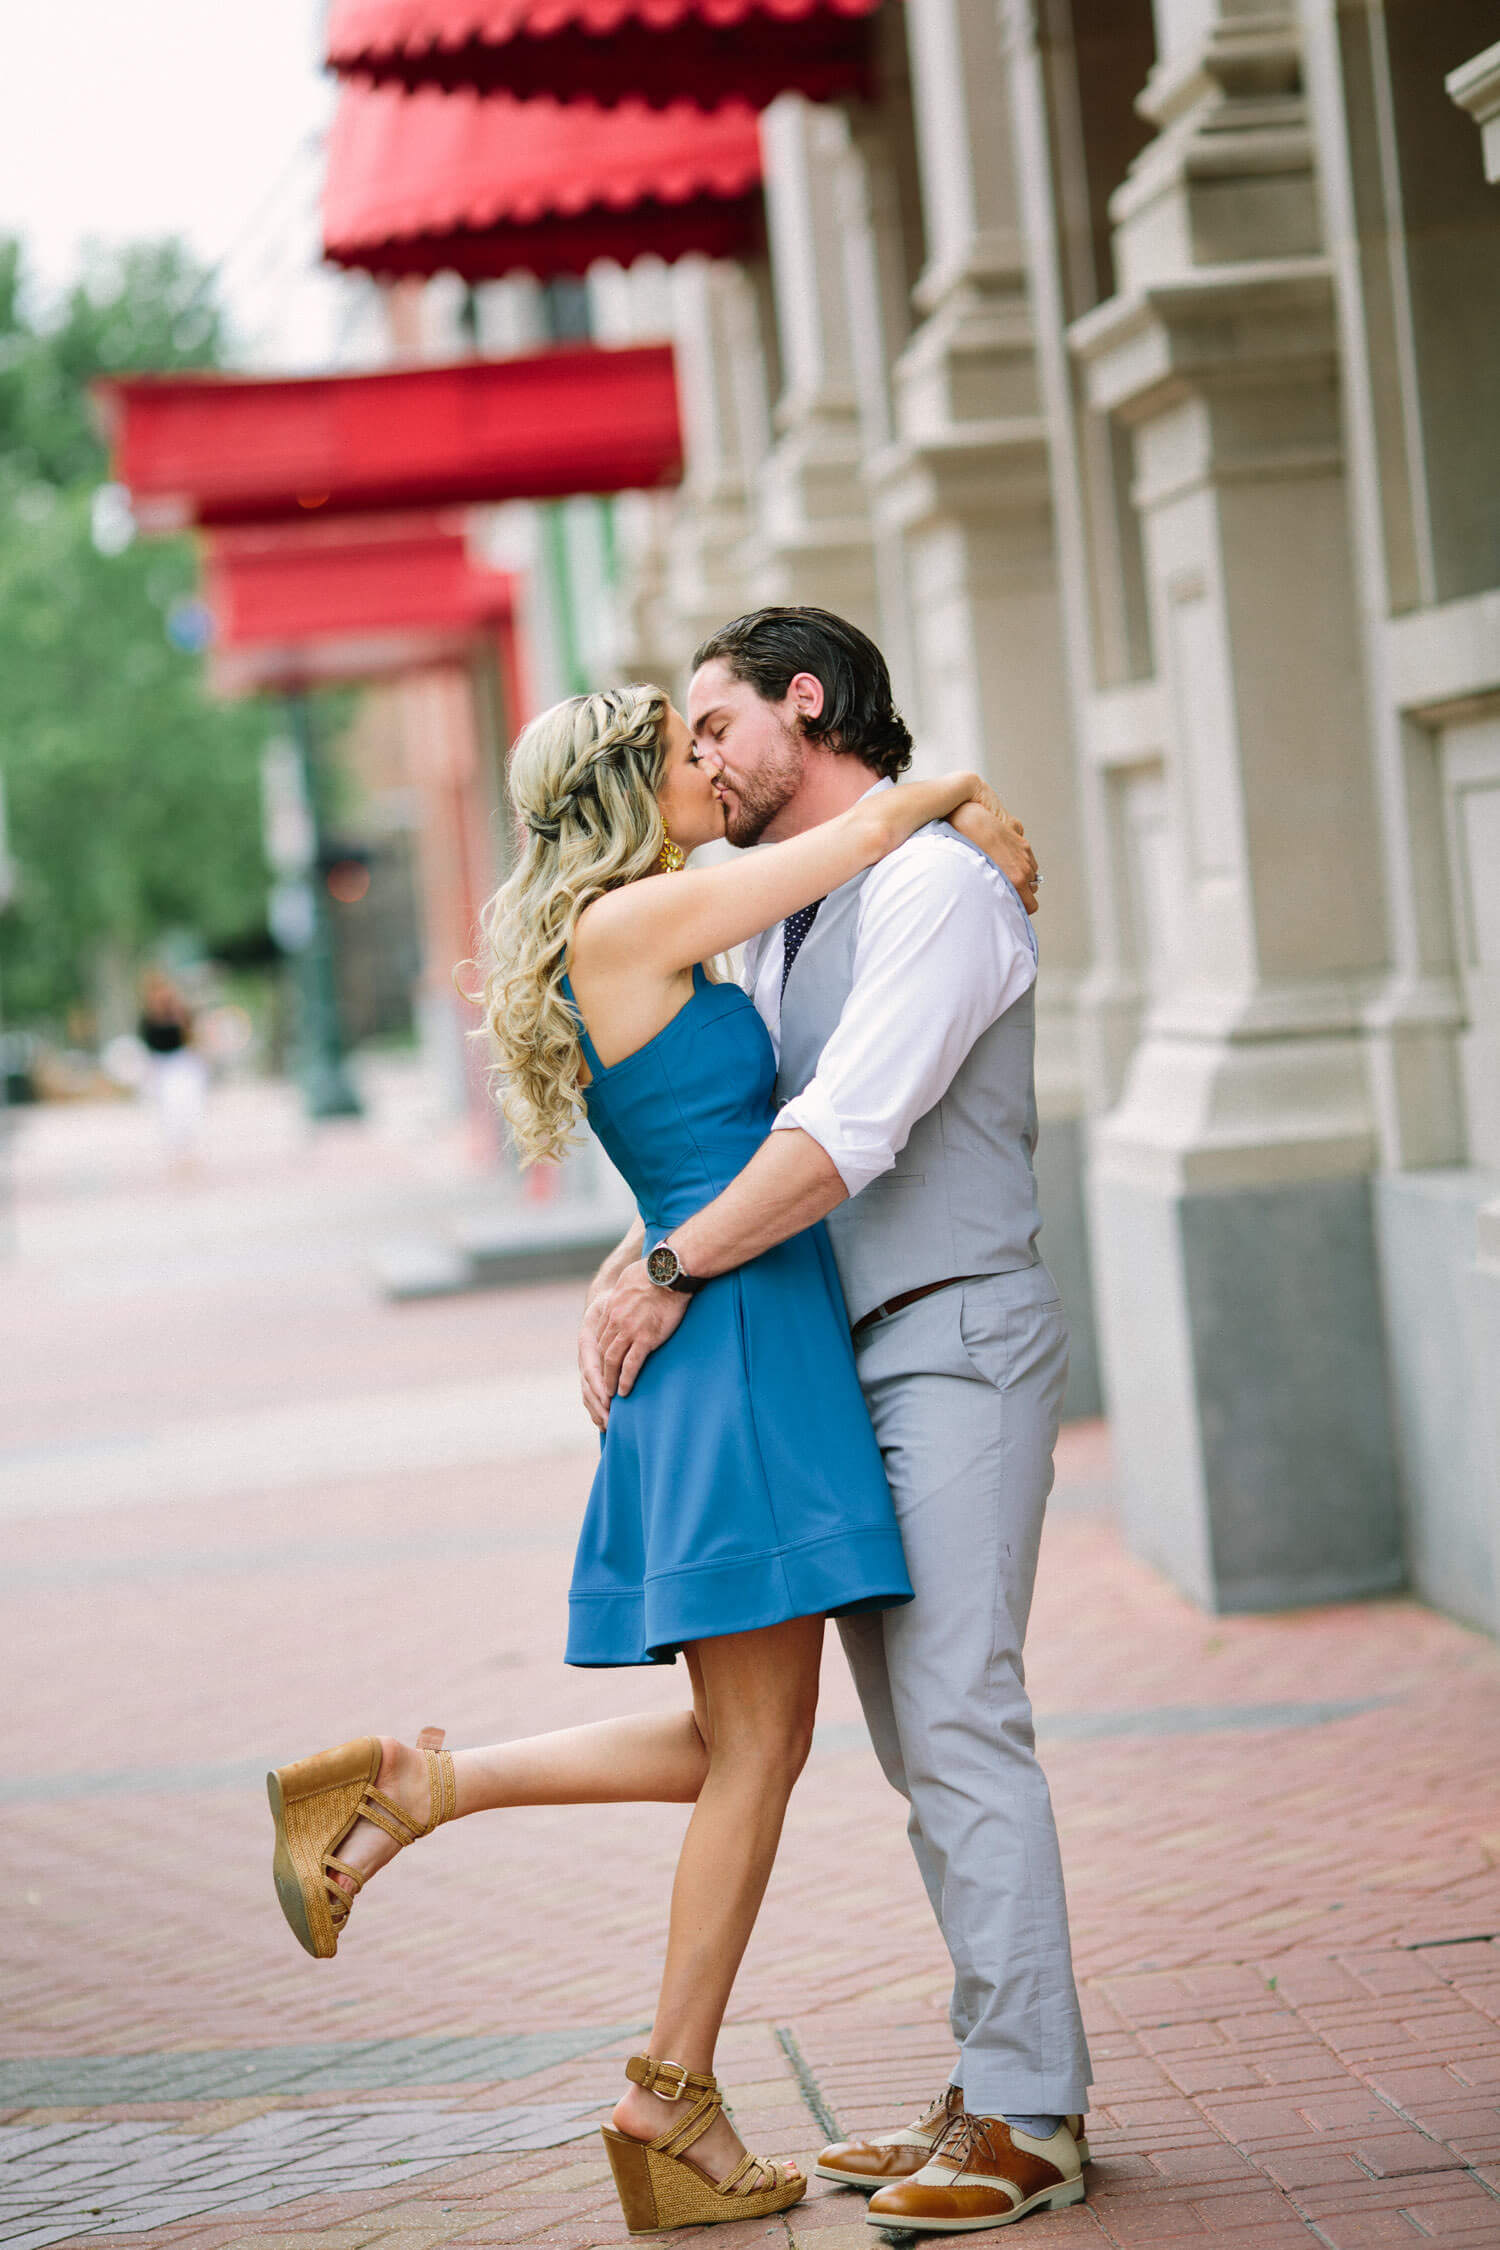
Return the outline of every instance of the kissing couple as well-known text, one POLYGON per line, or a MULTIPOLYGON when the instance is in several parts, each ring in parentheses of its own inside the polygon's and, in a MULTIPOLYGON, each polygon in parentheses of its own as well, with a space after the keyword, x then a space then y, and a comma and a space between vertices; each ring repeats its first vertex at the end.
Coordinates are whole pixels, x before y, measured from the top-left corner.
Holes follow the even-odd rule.
POLYGON ((512 749, 508 785, 523 839, 518 866, 485 911, 483 1007, 498 1052, 499 1097, 524 1160, 558 1156, 584 1115, 635 1194, 641 1216, 592 1284, 578 1352, 585 1402, 603 1437, 572 1576, 566 1662, 599 1668, 685 1661, 692 1704, 452 1753, 439 1732, 347 1743, 269 1775, 278 1899, 306 1951, 331 1957, 359 1888, 403 1846, 452 1818, 515 1805, 644 1801, 692 1803, 673 1888, 666 1957, 648 2053, 631 2057, 605 2142, 630 2231, 770 2215, 805 2195, 802 2171, 743 2150, 713 2074, 716 2041, 813 1736, 825 1618, 836 1618, 882 1770, 909 1806, 908 1835, 954 1967, 951 2082, 915 2121, 823 2150, 817 2176, 872 2193, 871 2226, 945 2232, 983 2230, 1082 2200, 1088 2058, 1074 1983, 1057 1838, 1021 1661, 1069 1353, 1065 1315, 1038 1248, 1033 1077, 1036 863, 1022 831, 976 774, 902 782, 912 751, 879 649, 847 621, 813 607, 780 607, 734 620, 697 651, 684 718, 659 688, 638 685, 571 698, 529 723, 512 749), (687 855, 724 837, 741 850, 700 867, 687 855), (742 983, 712 965, 745 945, 742 983))

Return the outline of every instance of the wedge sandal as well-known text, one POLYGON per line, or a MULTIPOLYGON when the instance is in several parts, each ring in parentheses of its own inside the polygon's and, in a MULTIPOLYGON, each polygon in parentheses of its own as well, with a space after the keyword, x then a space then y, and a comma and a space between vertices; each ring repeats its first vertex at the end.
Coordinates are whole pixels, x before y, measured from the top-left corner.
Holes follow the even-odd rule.
POLYGON ((607 2126, 601 2131, 628 2230, 635 2236, 690 2225, 767 2217, 789 2208, 806 2194, 807 2180, 787 2166, 747 2154, 722 2181, 714 2182, 685 2153, 701 2138, 724 2107, 723 2095, 714 2076, 690 2073, 679 2064, 638 2054, 627 2061, 626 2078, 667 2099, 692 2103, 683 2119, 648 2144, 607 2126), (756 2172, 772 2175, 770 2185, 741 2191, 741 2184, 756 2172))
POLYGON ((382 1756, 377 1738, 361 1738, 268 1773, 267 1788, 275 1829, 273 1875, 277 1897, 288 1925, 306 1952, 318 1959, 332 1958, 364 1877, 335 1855, 358 1819, 368 1819, 403 1848, 455 1816, 456 1789, 452 1755, 443 1749, 444 1730, 428 1727, 416 1739, 427 1760, 430 1803, 427 1824, 418 1828, 398 1803, 376 1786, 382 1756), (334 1878, 340 1874, 349 1881, 348 1891, 334 1878))

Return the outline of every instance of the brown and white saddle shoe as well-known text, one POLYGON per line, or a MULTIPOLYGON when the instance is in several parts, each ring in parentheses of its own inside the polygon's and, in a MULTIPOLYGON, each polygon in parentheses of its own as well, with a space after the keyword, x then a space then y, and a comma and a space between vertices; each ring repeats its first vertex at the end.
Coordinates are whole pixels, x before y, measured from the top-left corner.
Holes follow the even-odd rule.
POLYGON ((962 2091, 951 2084, 925 2113, 902 2126, 872 2136, 855 2136, 824 2148, 813 2169, 816 2177, 871 2192, 891 2182, 907 2179, 927 2163, 939 2141, 963 2111, 962 2091))
MULTIPOLYGON (((858 2187, 868 2193, 889 2183, 909 2178, 926 2164, 951 2123, 964 2113, 962 2090, 951 2084, 926 2113, 902 2126, 877 2135, 856 2136, 824 2148, 814 2168, 815 2175, 836 2184, 858 2187)), ((1091 2160, 1082 2115, 1071 2115, 1064 2121, 1077 2147, 1081 2165, 1091 2160)))
POLYGON ((927 2233, 978 2231, 1010 2224, 1037 2210, 1060 2210, 1085 2199, 1077 2141, 1065 2122, 1047 2141, 1039 2141, 999 2119, 965 2115, 955 2119, 927 2163, 908 2178, 881 2187, 872 2198, 867 2215, 871 2227, 927 2233))

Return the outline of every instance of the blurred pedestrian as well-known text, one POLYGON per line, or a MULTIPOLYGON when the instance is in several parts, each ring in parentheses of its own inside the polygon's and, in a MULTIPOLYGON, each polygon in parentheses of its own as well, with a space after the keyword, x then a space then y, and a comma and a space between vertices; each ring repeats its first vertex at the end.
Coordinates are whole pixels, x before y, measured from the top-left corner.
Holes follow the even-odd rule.
POLYGON ((205 1117, 208 1073, 204 1059, 193 1043, 194 1024, 191 1008, 175 981, 160 969, 152 969, 143 980, 141 1010, 136 1031, 147 1056, 146 1084, 158 1116, 164 1146, 173 1169, 184 1174, 194 1169, 201 1147, 205 1117))

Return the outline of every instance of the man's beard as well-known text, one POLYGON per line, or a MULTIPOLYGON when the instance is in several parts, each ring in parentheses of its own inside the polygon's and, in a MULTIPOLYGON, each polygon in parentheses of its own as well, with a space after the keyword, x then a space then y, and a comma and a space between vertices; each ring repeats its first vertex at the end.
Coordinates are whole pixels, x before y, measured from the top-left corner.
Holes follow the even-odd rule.
POLYGON ((727 841, 739 849, 755 845, 772 822, 796 792, 803 777, 804 739, 799 731, 780 723, 783 742, 780 752, 764 761, 755 773, 743 777, 734 791, 732 804, 725 802, 727 841))

